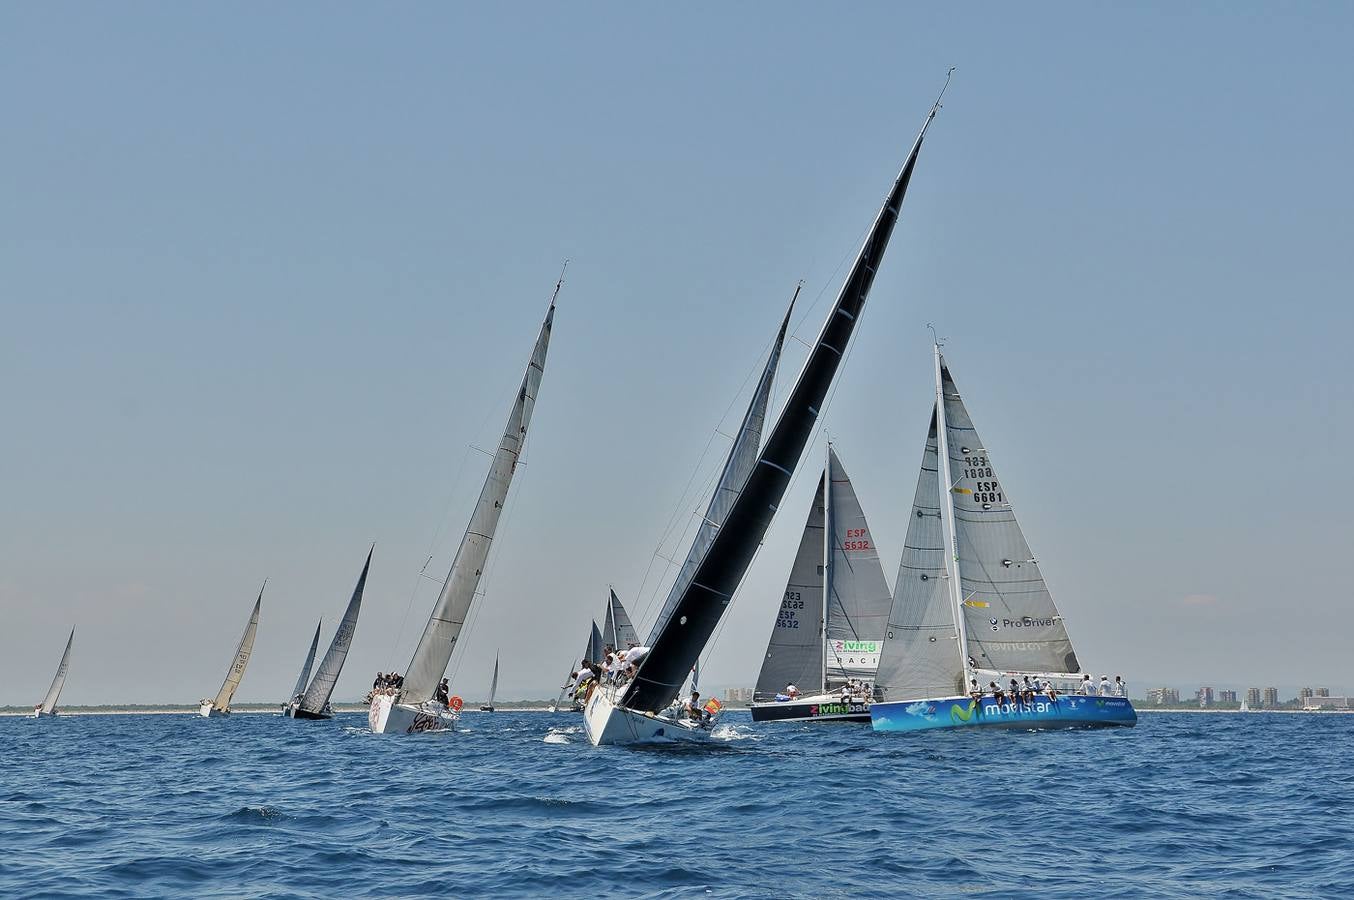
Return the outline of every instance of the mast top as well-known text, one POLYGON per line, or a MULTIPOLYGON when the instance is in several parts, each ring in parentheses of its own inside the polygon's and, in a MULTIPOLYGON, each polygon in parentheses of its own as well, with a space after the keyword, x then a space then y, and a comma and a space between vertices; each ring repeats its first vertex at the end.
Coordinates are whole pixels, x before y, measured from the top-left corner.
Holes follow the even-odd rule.
POLYGON ((550 303, 551 309, 555 306, 557 298, 562 286, 563 279, 570 261, 567 257, 562 264, 561 271, 554 289, 550 303))
POLYGON ((944 84, 928 116, 928 120, 934 117, 936 113, 942 106, 941 101, 950 81, 952 74, 958 67, 952 66, 948 70, 944 84))

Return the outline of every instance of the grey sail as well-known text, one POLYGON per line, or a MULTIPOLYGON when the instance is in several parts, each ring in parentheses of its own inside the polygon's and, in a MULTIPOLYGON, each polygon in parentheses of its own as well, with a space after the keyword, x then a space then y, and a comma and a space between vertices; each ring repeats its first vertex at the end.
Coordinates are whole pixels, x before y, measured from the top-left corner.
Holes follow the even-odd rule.
POLYGON ((653 644, 666 625, 678 603, 689 589, 697 568, 756 463, 775 373, 780 358, 792 311, 799 292, 797 287, 786 312, 734 442, 731 448, 704 517, 698 527, 693 542, 674 582, 651 632, 649 644, 653 644))
POLYGON ((315 633, 297 681, 289 698, 295 698, 302 694, 309 680, 317 650, 322 624, 322 620, 317 625, 315 633))
POLYGON ((1011 671, 1074 673, 1080 671, 1070 640, 1037 563, 1018 524, 1007 493, 946 366, 942 361, 942 378, 951 470, 956 542, 969 654, 978 668, 1011 671))
POLYGON ((603 639, 617 649, 624 649, 633 644, 638 644, 638 637, 635 629, 626 611, 614 591, 610 590, 607 618, 608 629, 603 639))
POLYGON ((487 705, 491 707, 493 706, 497 688, 499 672, 499 655, 496 653, 495 661, 487 705))
POLYGON ((961 693, 963 674, 952 603, 948 593, 938 474, 936 418, 933 407, 894 591, 894 597, 875 681, 887 701, 950 696, 961 693))
POLYGON ((588 643, 583 660, 590 661, 596 663, 601 662, 604 654, 604 640, 600 629, 595 621, 592 624, 588 643))
POLYGON ((827 466, 829 491, 828 512, 830 535, 827 545, 825 688, 831 688, 851 678, 872 678, 877 667, 880 647, 885 635, 892 600, 873 537, 860 502, 835 450, 829 445, 827 466))
POLYGON ((329 646, 312 680, 306 689, 299 708, 319 715, 330 701, 353 641, 374 546, 369 551, 352 595, 329 646))
POLYGON ((71 631, 57 671, 47 693, 44 698, 41 705, 41 712, 49 714, 55 710, 68 673, 70 652, 73 644, 74 627, 71 631))
POLYGON ((252 651, 258 624, 263 590, 260 593, 239 643, 230 668, 221 688, 213 701, 213 706, 219 710, 228 709, 232 698, 241 681, 252 651))
POLYGON ((555 308, 552 298, 490 470, 441 592, 406 671, 401 702, 416 704, 429 700, 445 671, 474 599, 525 440, 545 365, 555 308))
POLYGON ((820 685, 824 663, 824 645, 821 625, 824 609, 824 478, 820 477, 773 629, 755 688, 755 700, 769 700, 791 683, 810 693, 820 685))

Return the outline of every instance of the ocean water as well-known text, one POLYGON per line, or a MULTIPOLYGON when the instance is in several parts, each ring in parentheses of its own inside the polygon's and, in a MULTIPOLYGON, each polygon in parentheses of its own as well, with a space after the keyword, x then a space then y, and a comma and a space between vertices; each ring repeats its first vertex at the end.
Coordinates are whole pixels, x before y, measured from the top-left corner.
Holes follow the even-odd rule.
POLYGON ((358 714, 326 722, 295 722, 273 715, 72 717, 54 720, 0 718, 0 896, 143 897, 850 897, 986 895, 996 897, 1354 897, 1354 715, 1143 715, 1138 728, 1089 732, 873 734, 866 726, 753 726, 745 713, 730 713, 717 746, 592 749, 575 714, 466 714, 461 733, 400 738, 370 735, 358 714))

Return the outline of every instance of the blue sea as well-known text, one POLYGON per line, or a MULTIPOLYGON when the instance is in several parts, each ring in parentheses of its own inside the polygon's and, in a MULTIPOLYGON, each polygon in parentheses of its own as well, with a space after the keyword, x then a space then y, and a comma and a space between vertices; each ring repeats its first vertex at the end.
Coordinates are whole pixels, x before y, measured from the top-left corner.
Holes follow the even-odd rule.
POLYGON ((1354 715, 1144 714, 1137 728, 1088 732, 875 734, 866 726, 753 726, 745 713, 730 713, 715 747, 592 748, 575 714, 502 712, 465 715, 460 733, 411 737, 372 736, 360 714, 311 723, 249 713, 211 721, 188 715, 76 716, 53 720, 0 718, 0 896, 9 897, 762 897, 1306 897, 1354 897, 1354 715))

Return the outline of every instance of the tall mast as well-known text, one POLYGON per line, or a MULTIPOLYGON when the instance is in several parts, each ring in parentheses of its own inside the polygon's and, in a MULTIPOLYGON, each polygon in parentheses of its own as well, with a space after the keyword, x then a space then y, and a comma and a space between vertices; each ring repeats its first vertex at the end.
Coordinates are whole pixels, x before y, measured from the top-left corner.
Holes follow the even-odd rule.
POLYGON ((938 340, 933 344, 936 385, 937 445, 939 468, 940 500, 943 535, 949 551, 945 554, 947 579, 954 608, 954 617, 958 647, 964 674, 962 689, 967 692, 972 676, 967 647, 966 628, 963 607, 962 585, 960 579, 958 563, 958 548, 955 524, 951 475, 940 345, 938 340))
POLYGON ((823 603, 820 617, 821 691, 828 691, 827 674, 828 647, 827 642, 827 620, 829 604, 831 599, 833 524, 831 502, 831 443, 829 440, 825 454, 822 501, 824 506, 823 572, 823 603))

